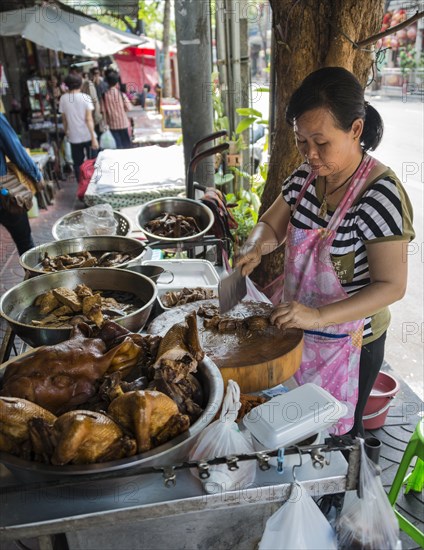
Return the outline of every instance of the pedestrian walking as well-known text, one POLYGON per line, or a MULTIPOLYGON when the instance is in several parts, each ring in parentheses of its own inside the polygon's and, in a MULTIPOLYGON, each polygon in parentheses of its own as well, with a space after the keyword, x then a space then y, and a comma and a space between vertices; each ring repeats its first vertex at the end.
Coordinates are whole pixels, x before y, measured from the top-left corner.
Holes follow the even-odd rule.
POLYGON ((102 110, 105 121, 111 132, 115 140, 118 149, 128 148, 132 147, 129 130, 130 122, 126 113, 131 110, 131 104, 126 95, 122 93, 120 87, 119 74, 115 71, 108 71, 105 78, 109 88, 105 93, 102 100, 102 110))
POLYGON ((80 74, 72 73, 66 77, 65 81, 68 91, 60 99, 59 106, 59 110, 62 115, 65 134, 70 143, 75 175, 78 182, 79 176, 79 169, 84 160, 92 158, 96 155, 99 147, 97 137, 95 132, 93 116, 94 106, 93 102, 90 96, 81 92, 82 80, 80 74))

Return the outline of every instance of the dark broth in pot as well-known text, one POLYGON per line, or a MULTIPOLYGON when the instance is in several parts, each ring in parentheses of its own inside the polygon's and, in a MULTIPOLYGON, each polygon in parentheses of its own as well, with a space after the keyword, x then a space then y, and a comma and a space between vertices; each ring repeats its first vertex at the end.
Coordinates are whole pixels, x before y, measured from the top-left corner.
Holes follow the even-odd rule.
MULTIPOLYGON (((106 290, 97 289, 92 292, 100 293, 103 298, 112 298, 118 302, 121 311, 113 311, 113 308, 106 308, 102 310, 104 319, 107 320, 113 320, 133 313, 144 306, 145 302, 141 298, 137 297, 134 293, 122 291, 106 290)), ((33 321, 41 321, 46 318, 46 314, 41 314, 38 306, 33 304, 24 309, 19 315, 16 320, 20 323, 30 325, 34 324, 33 321)), ((69 328, 73 325, 69 324, 71 319, 65 323, 58 321, 57 325, 53 324, 44 325, 47 328, 69 328)), ((81 316, 81 313, 76 312, 73 317, 81 316)))

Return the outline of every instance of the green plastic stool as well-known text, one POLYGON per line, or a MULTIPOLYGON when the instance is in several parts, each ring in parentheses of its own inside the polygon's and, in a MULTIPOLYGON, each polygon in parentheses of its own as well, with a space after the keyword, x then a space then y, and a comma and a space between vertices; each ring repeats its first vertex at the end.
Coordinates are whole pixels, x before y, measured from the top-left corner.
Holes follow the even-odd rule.
POLYGON ((417 425, 415 430, 408 443, 397 471, 388 495, 389 502, 393 506, 395 514, 399 523, 399 527, 424 549, 424 533, 410 522, 399 512, 395 508, 397 498, 405 479, 405 475, 410 465, 413 458, 417 457, 424 461, 424 419, 421 419, 417 425))

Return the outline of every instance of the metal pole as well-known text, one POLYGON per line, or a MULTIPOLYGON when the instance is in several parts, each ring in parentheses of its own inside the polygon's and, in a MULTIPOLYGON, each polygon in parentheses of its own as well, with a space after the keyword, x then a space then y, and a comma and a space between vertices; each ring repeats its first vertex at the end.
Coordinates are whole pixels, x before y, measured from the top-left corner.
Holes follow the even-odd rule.
MULTIPOLYGON (((175 18, 178 58, 180 97, 186 174, 189 167, 192 148, 195 143, 213 131, 212 90, 211 75, 212 71, 209 3, 186 0, 175 0, 175 18)), ((203 160, 195 179, 204 185, 213 186, 214 176, 214 168, 213 157, 203 160)))
MULTIPOLYGON (((54 91, 52 87, 52 95, 53 93, 52 102, 52 106, 54 119, 55 129, 55 137, 58 150, 60 149, 60 144, 58 126, 58 118, 55 99, 53 92, 55 92, 54 91)), ((51 58, 51 51, 49 48, 48 53, 48 60, 50 77, 50 81, 52 82, 53 72, 51 58)))
POLYGON ((225 9, 224 0, 216 0, 216 11, 215 15, 216 35, 217 61, 217 65, 219 73, 219 80, 221 88, 221 97, 224 104, 225 113, 228 115, 229 111, 228 94, 228 68, 229 60, 226 54, 225 9))

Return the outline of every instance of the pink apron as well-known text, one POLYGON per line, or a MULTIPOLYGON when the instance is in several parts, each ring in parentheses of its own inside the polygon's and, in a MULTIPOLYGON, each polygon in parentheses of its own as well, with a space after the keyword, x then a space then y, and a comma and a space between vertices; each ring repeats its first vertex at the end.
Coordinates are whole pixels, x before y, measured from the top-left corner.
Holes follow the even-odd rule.
MULTIPOLYGON (((309 229, 298 229, 289 222, 286 244, 284 268, 284 289, 282 302, 296 301, 313 309, 348 298, 340 282, 331 260, 330 251, 338 227, 360 191, 371 170, 376 164, 375 159, 366 155, 340 204, 332 216, 327 228, 309 229)), ((333 325, 314 331, 305 331, 303 352, 301 365, 295 376, 299 384, 312 382, 323 388, 348 407, 348 414, 338 421, 333 432, 341 436, 353 426, 354 414, 358 396, 358 378, 364 320, 360 320, 333 325)), ((300 192, 295 207, 297 208, 307 189, 316 176, 311 172, 300 192)))

